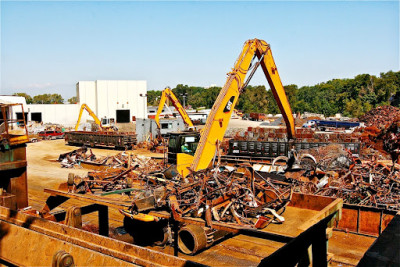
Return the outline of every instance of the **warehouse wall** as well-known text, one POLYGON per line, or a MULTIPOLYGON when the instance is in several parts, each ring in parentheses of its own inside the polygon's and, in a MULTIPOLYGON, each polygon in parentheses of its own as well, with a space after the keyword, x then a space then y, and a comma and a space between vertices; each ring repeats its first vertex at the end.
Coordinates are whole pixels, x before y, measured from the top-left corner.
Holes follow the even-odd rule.
MULTIPOLYGON (((120 115, 125 115, 127 122, 131 122, 133 116, 144 119, 147 115, 147 100, 146 96, 147 90, 147 82, 143 81, 119 80, 115 81, 107 80, 100 80, 96 81, 79 81, 76 85, 77 96, 79 100, 79 104, 30 104, 26 105, 25 98, 16 96, 0 96, 0 102, 11 103, 24 103, 24 112, 27 113, 27 120, 31 122, 33 112, 36 117, 40 114, 42 122, 47 123, 61 124, 67 127, 71 127, 75 125, 78 117, 81 104, 86 103, 101 120, 104 117, 117 119, 117 110, 120 115)), ((81 122, 93 121, 93 117, 89 116, 88 112, 84 111, 82 115, 81 122)), ((13 111, 13 118, 15 118, 17 112, 21 113, 20 109, 15 107, 13 111)))
POLYGON ((129 114, 129 121, 132 121, 132 117, 141 118, 145 118, 147 111, 147 100, 145 96, 147 92, 147 81, 109 80, 98 80, 96 81, 81 81, 77 83, 77 94, 80 104, 85 103, 93 110, 100 119, 104 117, 117 119, 117 110, 123 111, 123 113, 129 114))
POLYGON ((76 86, 78 101, 80 105, 84 103, 88 105, 90 109, 92 109, 97 115, 97 111, 96 109, 97 107, 96 102, 97 104, 96 86, 96 82, 94 81, 79 81, 76 86))
MULTIPOLYGON (((28 112, 28 121, 31 121, 32 117, 32 113, 41 113, 43 123, 51 123, 64 125, 66 127, 74 127, 78 118, 79 110, 80 105, 76 104, 27 104, 28 112)), ((86 122, 86 118, 82 118, 82 122, 86 122)))
MULTIPOLYGON (((26 118, 27 122, 32 121, 32 113, 36 114, 40 114, 43 123, 49 123, 60 124, 64 125, 68 127, 74 126, 78 117, 79 109, 79 104, 26 104, 25 97, 13 96, 0 96, 0 102, 9 103, 22 103, 26 118)), ((18 106, 11 107, 12 113, 12 117, 13 119, 17 118, 17 113, 22 113, 22 109, 18 106)))

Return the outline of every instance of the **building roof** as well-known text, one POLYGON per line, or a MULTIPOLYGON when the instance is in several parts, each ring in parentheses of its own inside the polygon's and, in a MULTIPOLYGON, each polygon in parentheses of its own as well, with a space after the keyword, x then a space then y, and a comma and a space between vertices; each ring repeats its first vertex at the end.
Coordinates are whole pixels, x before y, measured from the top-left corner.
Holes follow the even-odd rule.
POLYGON ((0 95, 0 103, 7 104, 11 104, 16 103, 26 105, 26 101, 24 97, 20 96, 1 95, 0 95))

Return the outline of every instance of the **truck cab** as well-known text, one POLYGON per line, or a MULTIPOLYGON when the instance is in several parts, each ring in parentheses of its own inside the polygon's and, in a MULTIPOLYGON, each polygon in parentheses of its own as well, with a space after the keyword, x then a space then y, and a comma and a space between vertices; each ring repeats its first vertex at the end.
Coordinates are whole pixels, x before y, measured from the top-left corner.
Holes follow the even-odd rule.
POLYGON ((302 128, 315 128, 317 125, 316 120, 310 120, 308 121, 302 125, 302 128))

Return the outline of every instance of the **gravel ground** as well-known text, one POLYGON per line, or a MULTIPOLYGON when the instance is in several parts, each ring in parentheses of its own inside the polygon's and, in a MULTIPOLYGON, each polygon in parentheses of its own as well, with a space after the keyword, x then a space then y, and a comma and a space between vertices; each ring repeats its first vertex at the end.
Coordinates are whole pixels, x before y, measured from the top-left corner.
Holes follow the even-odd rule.
POLYGON ((225 134, 225 137, 232 137, 239 131, 243 132, 247 131, 248 127, 260 127, 267 128, 271 127, 273 128, 277 128, 277 126, 271 126, 267 124, 269 123, 262 121, 254 121, 238 119, 231 119, 228 125, 228 128, 225 134))

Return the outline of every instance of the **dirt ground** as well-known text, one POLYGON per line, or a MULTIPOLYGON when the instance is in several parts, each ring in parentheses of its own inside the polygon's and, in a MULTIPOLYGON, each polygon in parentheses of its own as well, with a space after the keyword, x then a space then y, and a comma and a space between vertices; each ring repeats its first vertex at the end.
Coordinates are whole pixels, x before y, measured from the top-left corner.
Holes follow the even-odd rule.
POLYGON ((263 122, 264 121, 254 121, 238 119, 232 119, 229 121, 228 128, 240 128, 247 129, 247 127, 256 127, 260 126, 263 122))
MULTIPOLYGON (((44 188, 49 188, 56 189, 60 183, 66 182, 69 173, 73 173, 80 176, 85 176, 89 170, 81 168, 71 168, 73 169, 61 168, 60 162, 57 162, 58 156, 62 153, 68 152, 78 148, 73 146, 67 146, 62 138, 57 140, 48 140, 35 143, 29 143, 27 147, 28 179, 29 205, 36 209, 40 209, 48 195, 49 194, 43 192, 44 188)), ((111 156, 116 154, 121 151, 97 149, 93 149, 93 154, 98 155, 111 156)))
MULTIPOLYGON (((28 177, 28 200, 31 207, 37 210, 41 210, 50 194, 44 192, 44 188, 53 189, 57 189, 61 183, 67 182, 68 174, 73 173, 82 177, 87 176, 89 169, 85 169, 78 166, 74 168, 61 168, 60 164, 57 160, 60 154, 72 151, 80 147, 66 145, 63 139, 57 140, 47 140, 34 143, 29 143, 27 147, 28 177)), ((123 216, 116 210, 110 209, 110 227, 114 228, 122 226, 123 216)), ((113 156, 123 151, 98 148, 93 148, 92 151, 97 157, 108 156, 113 156)), ((92 214, 83 216, 83 224, 89 227, 98 225, 97 218, 97 214, 92 214)), ((73 200, 69 200, 60 206, 61 209, 66 209, 71 206, 84 206, 88 204, 73 200)), ((160 155, 144 150, 139 149, 132 152, 150 157, 160 155)))

